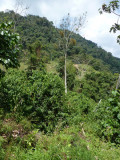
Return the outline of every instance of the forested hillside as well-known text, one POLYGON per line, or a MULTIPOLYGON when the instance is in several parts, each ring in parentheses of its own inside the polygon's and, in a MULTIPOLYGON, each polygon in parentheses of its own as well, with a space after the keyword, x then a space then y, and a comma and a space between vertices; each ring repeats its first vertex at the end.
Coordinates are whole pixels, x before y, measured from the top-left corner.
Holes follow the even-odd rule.
MULTIPOLYGON (((45 17, 41 17, 32 15, 22 16, 18 14, 16 14, 16 20, 15 18, 16 28, 16 32, 20 33, 22 44, 23 49, 28 49, 30 45, 36 43, 34 42, 39 41, 43 47, 44 52, 49 56, 49 59, 53 59, 57 57, 61 56, 61 52, 59 48, 59 37, 60 37, 59 33, 59 29, 54 27, 53 22, 48 21, 45 17)), ((74 63, 81 64, 81 63, 85 63, 91 65, 97 70, 103 70, 106 68, 110 69, 113 72, 120 72, 120 59, 112 56, 112 53, 107 52, 96 44, 91 41, 85 39, 78 34, 74 34, 74 36, 73 36, 77 43, 75 45, 71 46, 70 50, 68 50, 68 54, 74 63)), ((14 11, 9 11, 5 13, 4 12, 0 12, 0 21, 3 22, 7 20, 8 20, 12 21, 14 16, 14 11)))
POLYGON ((68 30, 63 30, 54 26, 52 22, 49 22, 46 18, 32 15, 22 16, 12 11, 8 11, 6 12, 0 12, 0 160, 120 160, 120 75, 120 59, 112 56, 112 54, 107 52, 91 41, 88 41, 78 34, 72 32, 72 36, 69 39, 69 45, 66 50, 64 49, 65 39, 65 31, 71 36, 71 32, 68 30))

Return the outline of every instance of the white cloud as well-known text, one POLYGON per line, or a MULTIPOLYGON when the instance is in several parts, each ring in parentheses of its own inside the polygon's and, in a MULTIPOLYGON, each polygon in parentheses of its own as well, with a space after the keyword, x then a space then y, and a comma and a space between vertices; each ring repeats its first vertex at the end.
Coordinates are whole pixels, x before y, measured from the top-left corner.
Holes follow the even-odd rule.
POLYGON ((116 43, 117 34, 111 33, 109 31, 111 26, 115 23, 116 19, 116 16, 112 15, 111 16, 107 14, 103 14, 105 15, 98 15, 90 18, 88 22, 88 24, 86 28, 82 30, 82 36, 86 38, 87 39, 91 40, 96 43, 103 48, 109 52, 113 53, 114 56, 120 57, 120 53, 119 52, 120 48, 119 44, 116 43))
POLYGON ((5 11, 7 9, 11 9, 9 10, 13 9, 14 0, 0 0, 0 11, 5 11))

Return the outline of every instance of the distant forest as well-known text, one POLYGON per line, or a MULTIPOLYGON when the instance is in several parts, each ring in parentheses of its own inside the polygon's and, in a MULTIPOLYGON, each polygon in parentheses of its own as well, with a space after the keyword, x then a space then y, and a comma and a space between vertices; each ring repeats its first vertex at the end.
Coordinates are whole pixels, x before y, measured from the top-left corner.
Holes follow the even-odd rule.
MULTIPOLYGON (((13 20, 13 16, 14 14, 16 19, 15 21, 16 27, 16 31, 20 34, 22 46, 24 51, 24 53, 29 54, 31 45, 35 45, 35 43, 40 43, 41 45, 41 54, 45 55, 48 59, 53 60, 56 58, 60 57, 62 54, 62 52, 59 47, 59 29, 54 26, 52 22, 47 20, 47 18, 33 15, 22 16, 18 14, 15 15, 14 11, 9 10, 6 12, 0 12, 0 22, 11 21, 13 20)), ((112 53, 106 51, 100 47, 97 46, 97 44, 89 40, 87 40, 78 34, 74 34, 74 36, 73 36, 76 41, 76 45, 71 45, 68 51, 68 58, 72 60, 73 62, 77 64, 81 64, 82 63, 91 65, 94 69, 99 71, 108 70, 111 72, 116 73, 120 73, 120 58, 115 58, 117 57, 112 56, 112 53)), ((24 57, 22 53, 20 56, 24 57)))

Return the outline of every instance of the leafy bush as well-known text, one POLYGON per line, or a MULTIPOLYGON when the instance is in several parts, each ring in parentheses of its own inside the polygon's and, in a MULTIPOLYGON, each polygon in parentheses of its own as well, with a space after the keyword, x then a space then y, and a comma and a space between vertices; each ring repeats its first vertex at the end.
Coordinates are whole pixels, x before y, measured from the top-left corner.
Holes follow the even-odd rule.
MULTIPOLYGON (((75 77, 77 72, 76 69, 71 61, 69 62, 67 62, 67 85, 70 90, 72 90, 74 87, 75 81, 75 77)), ((64 78, 64 65, 65 61, 64 63, 64 57, 61 57, 58 64, 57 69, 58 73, 59 71, 59 76, 62 78, 64 78)))
POLYGON ((113 143, 115 143, 120 144, 120 101, 119 96, 120 98, 120 93, 116 92, 118 91, 113 91, 112 93, 112 97, 110 98, 106 101, 104 101, 99 104, 98 105, 94 111, 95 119, 98 122, 99 126, 97 129, 97 133, 101 136, 102 136, 113 143))
POLYGON ((30 131, 32 127, 32 126, 31 122, 24 118, 20 123, 20 124, 25 131, 30 131))
POLYGON ((27 77, 26 73, 22 71, 14 70, 10 69, 2 80, 1 82, 1 86, 0 91, 1 89, 0 105, 6 111, 12 112, 16 117, 19 121, 23 116, 25 116, 32 120, 32 122, 37 123, 41 129, 45 129, 47 125, 48 126, 49 126, 52 131, 52 127, 56 124, 62 113, 64 109, 64 86, 60 78, 59 77, 52 74, 49 74, 38 71, 33 71, 31 76, 27 77))
POLYGON ((92 72, 94 73, 87 74, 85 75, 85 79, 82 83, 82 94, 83 92, 86 96, 91 98, 95 100, 96 102, 100 100, 100 99, 104 99, 108 97, 108 96, 111 92, 111 91, 114 87, 117 79, 116 78, 118 77, 113 76, 113 74, 105 72, 92 72))
POLYGON ((2 146, 5 140, 4 139, 1 135, 0 137, 0 160, 4 160, 5 150, 4 152, 3 146, 2 146))
POLYGON ((69 122, 67 123, 72 124, 81 124, 79 123, 83 120, 84 116, 90 114, 92 109, 94 108, 95 104, 95 102, 91 99, 90 99, 83 94, 79 94, 74 92, 69 92, 67 96, 68 114, 69 112, 68 120, 69 122))
POLYGON ((11 67, 15 67, 19 66, 19 63, 17 57, 18 59, 19 48, 20 50, 19 39, 20 39, 18 34, 14 33, 11 32, 11 28, 12 24, 11 22, 7 23, 4 23, 0 24, 0 45, 1 43, 0 48, 0 64, 4 65, 6 68, 11 67))
POLYGON ((59 77, 52 74, 43 74, 39 72, 35 71, 31 77, 29 77, 29 81, 32 85, 33 91, 32 90, 33 96, 33 104, 32 113, 32 117, 34 117, 34 121, 39 121, 39 122, 41 126, 46 125, 50 127, 51 126, 56 123, 61 116, 62 111, 63 113, 64 107, 64 86, 60 78, 59 77), (42 125, 41 122, 44 122, 42 125))
POLYGON ((31 69, 36 70, 38 68, 40 70, 45 70, 45 59, 43 58, 46 58, 42 55, 45 55, 40 51, 45 48, 44 47, 39 41, 36 41, 36 42, 29 46, 29 53, 30 51, 29 58, 29 62, 28 71, 33 70, 31 69))
POLYGON ((26 99, 28 98, 24 96, 27 94, 27 96, 30 91, 29 86, 30 86, 27 82, 27 77, 25 73, 17 70, 16 69, 14 70, 10 69, 10 71, 9 69, 5 76, 1 81, 1 85, 0 92, 1 95, 0 100, 0 104, 1 102, 0 106, 3 107, 4 110, 8 112, 8 111, 11 112, 16 112, 16 111, 22 114, 23 113, 21 113, 24 108, 24 105, 30 102, 26 99), (24 100, 25 97, 25 102, 24 100))
POLYGON ((67 65, 67 81, 68 87, 71 91, 74 87, 75 83, 75 78, 77 71, 72 62, 69 62, 67 65))

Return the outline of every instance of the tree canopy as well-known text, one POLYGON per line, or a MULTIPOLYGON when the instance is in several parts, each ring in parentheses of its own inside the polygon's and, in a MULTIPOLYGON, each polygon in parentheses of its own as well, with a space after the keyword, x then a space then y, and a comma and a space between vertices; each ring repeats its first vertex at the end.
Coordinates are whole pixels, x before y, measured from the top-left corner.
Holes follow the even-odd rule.
MULTIPOLYGON (((19 16, 19 21, 17 21, 16 28, 16 32, 20 34, 23 49, 25 50, 25 54, 28 55, 29 46, 34 44, 38 40, 42 45, 46 46, 41 50, 41 54, 46 55, 47 59, 53 60, 60 57, 62 52, 63 52, 59 47, 59 40, 58 42, 59 34, 59 29, 54 27, 52 22, 48 21, 45 17, 41 17, 33 15, 22 16, 18 14, 17 16, 19 16)), ((98 66, 107 66, 111 71, 112 72, 120 72, 120 58, 114 57, 113 58, 112 53, 106 51, 93 42, 89 40, 87 40, 78 34, 73 33, 72 39, 77 44, 72 46, 70 42, 70 46, 67 51, 68 58, 75 59, 74 63, 83 63, 83 62, 93 66, 93 58, 95 63, 97 59, 98 59, 101 65, 98 66)), ((6 12, 0 12, 0 22, 4 22, 5 20, 6 19, 10 21, 12 20, 12 13, 14 11, 10 11, 6 12)), ((104 67, 99 67, 99 71, 100 69, 102 71, 104 67)), ((25 60, 25 55, 23 57, 25 60)))
POLYGON ((12 25, 12 23, 10 22, 8 23, 4 23, 0 24, 0 64, 4 65, 6 68, 11 67, 15 67, 19 66, 19 63, 17 58, 18 56, 20 44, 19 46, 19 39, 20 39, 18 34, 14 33, 12 33, 11 29, 10 29, 12 25))
MULTIPOLYGON (((120 15, 119 10, 120 4, 119 0, 115 0, 111 1, 107 4, 104 3, 102 6, 101 10, 100 8, 99 10, 102 15, 103 12, 115 14, 117 17, 118 15, 118 19, 117 22, 114 23, 110 29, 110 32, 117 33, 115 32, 120 31, 120 26, 119 21, 120 15)), ((117 41, 120 45, 120 35, 118 35, 117 37, 117 41)))

